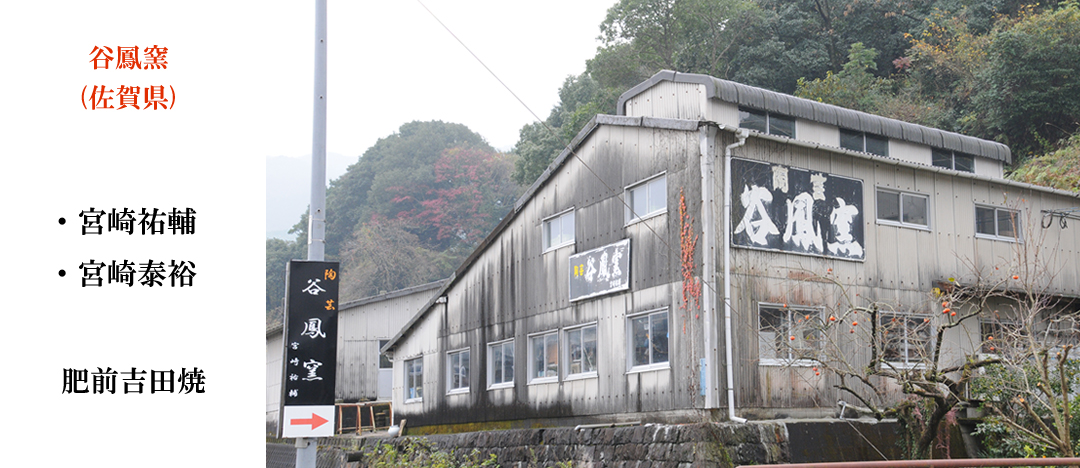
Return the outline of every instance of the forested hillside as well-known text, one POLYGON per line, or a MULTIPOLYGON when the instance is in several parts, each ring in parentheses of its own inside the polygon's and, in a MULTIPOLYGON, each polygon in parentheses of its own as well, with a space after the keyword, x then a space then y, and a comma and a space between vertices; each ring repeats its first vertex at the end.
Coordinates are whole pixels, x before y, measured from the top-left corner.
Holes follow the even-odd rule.
POLYGON ((523 183, 534 179, 589 117, 596 112, 615 113, 616 96, 662 69, 699 73, 1005 143, 1013 149, 1016 168, 1035 156, 1050 153, 1065 145, 1080 125, 1080 7, 1076 1, 1032 4, 1008 0, 757 0, 622 0, 613 6, 599 29, 602 45, 580 75, 567 78, 560 92, 561 102, 544 122, 562 137, 554 138, 538 123, 521 129, 515 179, 523 183))
MULTIPOLYGON (((331 181, 327 194, 326 259, 341 262, 342 276, 340 298, 343 302, 441 279, 447 277, 502 218, 521 192, 520 186, 510 179, 515 156, 494 151, 481 137, 463 125, 434 121, 406 123, 395 133, 376 142, 339 178, 331 181)), ((291 231, 297 233, 297 241, 267 240, 267 323, 279 321, 284 290, 285 266, 288 260, 306 258, 307 226, 306 214, 291 231)))
MULTIPOLYGON (((580 74, 568 77, 559 91, 560 101, 545 120, 524 126, 512 155, 497 153, 463 125, 413 122, 375 144, 343 177, 332 182, 328 197, 327 258, 340 260, 346 273, 342 299, 347 300, 446 277, 506 212, 524 186, 530 185, 591 117, 598 113, 614 113, 618 95, 662 69, 704 74, 1009 144, 1015 154, 1010 178, 1080 192, 1080 72, 1080 5, 1077 0, 1034 3, 1004 0, 620 0, 612 6, 598 30, 601 45, 580 74)), ((267 240, 267 312, 281 304, 284 259, 304 257, 306 220, 297 225, 301 233, 298 243, 267 240)))

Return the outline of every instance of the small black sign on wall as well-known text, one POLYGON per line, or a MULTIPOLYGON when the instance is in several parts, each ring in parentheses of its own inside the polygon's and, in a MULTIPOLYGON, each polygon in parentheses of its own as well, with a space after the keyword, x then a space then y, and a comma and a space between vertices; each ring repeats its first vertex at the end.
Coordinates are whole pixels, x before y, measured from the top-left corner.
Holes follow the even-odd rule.
POLYGON ((630 265, 630 238, 618 242, 570 256, 569 261, 571 271, 569 277, 570 300, 574 301, 598 296, 610 293, 629 289, 630 265))

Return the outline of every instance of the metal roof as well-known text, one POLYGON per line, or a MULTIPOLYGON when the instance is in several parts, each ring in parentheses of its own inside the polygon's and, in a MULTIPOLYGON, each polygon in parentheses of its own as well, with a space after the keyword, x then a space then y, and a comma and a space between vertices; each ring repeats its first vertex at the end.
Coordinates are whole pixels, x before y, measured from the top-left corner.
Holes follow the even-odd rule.
POLYGON ((647 80, 632 88, 620 96, 616 111, 621 115, 625 115, 625 102, 661 81, 702 84, 706 87, 708 97, 750 108, 767 111, 853 130, 960 152, 1004 162, 1011 163, 1011 150, 1003 144, 943 130, 914 124, 815 101, 699 74, 682 73, 666 70, 657 73, 647 80))

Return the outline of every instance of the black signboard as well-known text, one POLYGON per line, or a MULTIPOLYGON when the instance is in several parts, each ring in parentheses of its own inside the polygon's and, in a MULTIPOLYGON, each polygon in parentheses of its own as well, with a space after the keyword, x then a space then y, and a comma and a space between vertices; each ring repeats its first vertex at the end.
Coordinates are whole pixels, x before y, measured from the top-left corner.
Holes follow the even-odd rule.
POLYGON ((821 172, 736 158, 732 160, 732 244, 738 246, 856 260, 864 260, 863 203, 862 181, 821 172))
POLYGON ((570 300, 573 301, 597 296, 616 291, 629 289, 629 281, 630 239, 625 239, 612 244, 570 256, 570 300))
POLYGON ((336 349, 337 343, 337 314, 339 285, 338 278, 339 264, 335 262, 303 261, 294 260, 289 263, 287 273, 284 369, 282 406, 317 405, 333 405, 335 401, 336 349))

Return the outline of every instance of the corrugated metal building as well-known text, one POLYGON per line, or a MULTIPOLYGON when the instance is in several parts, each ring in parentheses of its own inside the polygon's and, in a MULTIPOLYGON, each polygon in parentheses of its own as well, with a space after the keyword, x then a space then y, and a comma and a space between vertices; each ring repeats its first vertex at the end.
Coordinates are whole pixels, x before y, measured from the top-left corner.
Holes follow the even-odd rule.
MULTIPOLYGON (((812 363, 796 359, 793 350, 815 345, 797 329, 803 317, 818 319, 845 294, 893 304, 900 319, 922 318, 931 311, 931 289, 948 277, 1002 263, 1033 230, 1057 253, 1044 259, 1057 274, 1047 283, 1048 293, 1070 297, 1080 296, 1080 230, 1025 227, 1018 220, 1037 219, 1043 212, 1080 206, 1080 197, 1064 192, 1001 179, 1011 154, 1005 145, 806 100, 701 75, 662 72, 622 95, 618 116, 599 115, 588 124, 458 270, 383 349, 393 357, 395 419, 408 419, 408 427, 437 426, 446 430, 471 422, 493 427, 632 421, 680 422, 741 417, 818 416, 834 413, 840 395, 834 375, 816 373, 812 363)), ((980 329, 952 330, 948 339, 955 355, 980 345, 980 329)), ((867 360, 865 349, 843 348, 855 365, 867 360)))

